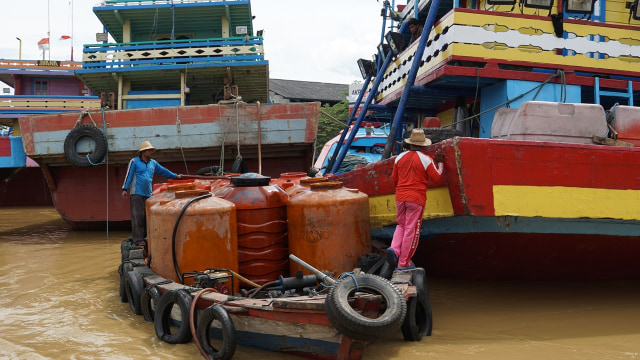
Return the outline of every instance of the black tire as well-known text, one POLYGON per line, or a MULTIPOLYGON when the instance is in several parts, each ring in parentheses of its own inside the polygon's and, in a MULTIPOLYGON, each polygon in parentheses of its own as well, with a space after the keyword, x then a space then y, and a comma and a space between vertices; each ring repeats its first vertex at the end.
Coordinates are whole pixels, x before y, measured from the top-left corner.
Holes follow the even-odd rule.
POLYGON ((199 169, 196 173, 196 175, 204 175, 209 174, 212 176, 217 176, 220 168, 219 166, 208 166, 210 167, 206 167, 199 169))
POLYGON ((380 259, 381 258, 379 254, 375 253, 367 253, 369 254, 364 254, 360 256, 357 260, 356 266, 363 272, 368 273, 374 273, 369 271, 380 259))
POLYGON ((407 313, 403 322, 401 329, 403 336, 406 341, 420 341, 427 331, 429 324, 426 305, 418 296, 409 298, 407 305, 407 313))
POLYGON ((154 322, 155 331, 158 338, 168 343, 173 344, 186 343, 192 340, 192 336, 189 321, 190 306, 192 299, 190 294, 183 290, 172 290, 164 293, 161 297, 158 304, 155 315, 154 322), (180 315, 181 319, 178 331, 173 335, 170 330, 172 321, 171 316, 172 309, 174 304, 178 305, 180 309, 180 315))
POLYGON ((141 307, 141 311, 143 316, 146 321, 154 321, 155 313, 158 306, 161 295, 159 291, 154 285, 145 289, 142 294, 140 303, 141 307), (155 304, 151 303, 155 301, 155 304))
POLYGON ((425 315, 427 323, 426 330, 424 335, 431 336, 432 332, 433 324, 433 319, 427 280, 425 270, 422 268, 416 268, 413 273, 412 278, 412 283, 416 288, 418 296, 418 301, 421 303, 425 310, 425 315))
POLYGON ((128 299, 126 291, 125 282, 125 274, 129 271, 133 270, 133 267, 131 263, 127 262, 120 264, 119 270, 120 278, 120 283, 119 296, 121 300, 122 303, 128 302, 128 299))
POLYGON ((227 360, 233 357, 236 347, 236 338, 235 327, 232 320, 225 309, 221 306, 216 304, 207 308, 200 313, 197 321, 196 334, 203 350, 208 354, 210 359, 219 360, 227 360), (219 350, 211 346, 211 324, 214 320, 220 323, 220 331, 222 338, 222 344, 219 350))
POLYGON ((233 164, 232 165, 231 172, 234 173, 238 173, 243 174, 248 172, 248 168, 246 164, 243 160, 241 156, 237 156, 233 164))
POLYGON ((125 275, 125 288, 128 301, 132 312, 136 315, 142 315, 141 306, 141 296, 144 291, 144 282, 143 277, 137 270, 128 271, 125 275))
POLYGON ((133 238, 129 237, 121 243, 121 260, 123 263, 129 259, 130 250, 131 250, 133 246, 132 239, 133 238))
POLYGON ((335 284, 331 289, 325 300, 325 310, 330 321, 337 330, 355 340, 370 341, 393 332, 401 326, 407 310, 406 303, 400 290, 389 281, 376 275, 370 274, 359 274, 352 276, 346 277, 335 284), (360 292, 378 295, 382 296, 381 308, 384 312, 375 318, 367 317, 361 314, 349 304, 349 300, 356 292, 360 292))
MULTIPOLYGON (((457 136, 463 136, 462 132, 449 128, 423 128, 424 134, 425 132, 425 137, 431 140, 432 144, 435 144, 444 140, 450 138, 457 136)), ((403 140, 409 139, 411 132, 408 131, 403 134, 403 140)))
POLYGON ((440 142, 447 139, 452 138, 456 136, 463 136, 462 132, 460 131, 448 128, 425 128, 424 130, 426 138, 429 138, 433 144, 440 142))
POLYGON ((105 157, 107 152, 107 140, 105 134, 98 128, 91 125, 83 124, 71 130, 67 135, 64 142, 64 152, 67 159, 72 165, 83 168, 92 166, 92 165, 101 163, 105 157), (85 138, 90 138, 94 146, 93 150, 89 152, 89 160, 86 155, 78 153, 77 146, 78 142, 85 138))

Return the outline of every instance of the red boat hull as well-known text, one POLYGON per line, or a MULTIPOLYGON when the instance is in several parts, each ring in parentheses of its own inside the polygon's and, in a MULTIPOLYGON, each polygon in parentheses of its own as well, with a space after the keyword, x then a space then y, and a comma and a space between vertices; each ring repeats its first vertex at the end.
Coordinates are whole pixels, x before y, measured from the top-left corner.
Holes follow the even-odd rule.
MULTIPOLYGON (((640 279, 640 263, 634 255, 640 252, 640 242, 637 237, 640 220, 640 167, 640 149, 635 148, 528 141, 514 141, 468 138, 453 138, 429 147, 426 151, 432 155, 441 148, 445 155, 445 186, 434 185, 429 191, 421 232, 421 241, 413 261, 433 275, 461 278, 485 279, 640 279)), ((395 223, 395 202, 392 183, 389 176, 394 163, 393 158, 333 177, 349 187, 357 188, 370 195, 370 209, 374 236, 389 243, 395 223)))

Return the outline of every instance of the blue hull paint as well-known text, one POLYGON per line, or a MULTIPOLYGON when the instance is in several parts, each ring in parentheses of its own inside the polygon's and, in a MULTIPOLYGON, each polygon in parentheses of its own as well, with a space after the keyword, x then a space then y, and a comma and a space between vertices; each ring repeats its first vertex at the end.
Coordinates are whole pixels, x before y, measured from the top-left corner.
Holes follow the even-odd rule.
POLYGON ((26 155, 23 148, 22 137, 20 136, 10 136, 11 156, 6 156, 0 157, 0 168, 9 168, 24 167, 26 164, 26 155))
MULTIPOLYGON (((337 354, 339 349, 340 343, 314 339, 260 333, 244 331, 236 331, 236 340, 239 345, 261 349, 270 351, 287 352, 295 353, 301 355, 305 353, 314 354, 337 354)), ((210 331, 210 336, 215 339, 222 339, 221 329, 212 329, 210 331)))
MULTIPOLYGON (((614 236, 640 236, 640 221, 613 219, 577 219, 529 217, 503 217, 454 216, 454 217, 424 220, 420 234, 421 240, 428 239, 441 234, 507 233, 546 234, 572 234, 614 236)), ((396 226, 386 226, 378 229, 372 229, 372 237, 390 242, 396 226)))

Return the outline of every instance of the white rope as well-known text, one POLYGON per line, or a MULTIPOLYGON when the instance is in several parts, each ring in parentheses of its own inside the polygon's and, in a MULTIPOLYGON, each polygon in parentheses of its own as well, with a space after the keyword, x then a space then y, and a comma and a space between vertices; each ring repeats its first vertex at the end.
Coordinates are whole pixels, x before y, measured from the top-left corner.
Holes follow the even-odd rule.
POLYGON ((86 109, 81 112, 74 126, 74 128, 81 124, 84 115, 88 115, 94 126, 97 127, 97 125, 95 121, 94 121, 90 112, 90 110, 86 109))
POLYGON ((237 137, 237 156, 241 157, 240 151, 240 147, 239 128, 239 114, 238 103, 237 101, 235 105, 236 113, 236 119, 237 137))
POLYGON ((187 174, 189 174, 189 172, 186 160, 183 149, 182 139, 181 122, 179 118, 179 107, 176 107, 176 122, 177 130, 179 137, 180 149, 185 167, 186 173, 187 174))

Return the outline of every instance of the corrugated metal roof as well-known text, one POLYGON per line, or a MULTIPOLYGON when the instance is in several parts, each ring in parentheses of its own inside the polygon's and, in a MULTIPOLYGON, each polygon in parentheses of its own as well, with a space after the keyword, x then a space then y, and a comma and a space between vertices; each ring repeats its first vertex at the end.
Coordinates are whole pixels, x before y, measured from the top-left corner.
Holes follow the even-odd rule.
POLYGON ((269 79, 269 91, 293 101, 317 101, 335 103, 344 100, 348 93, 348 84, 342 84, 314 82, 292 80, 274 79, 269 79))

